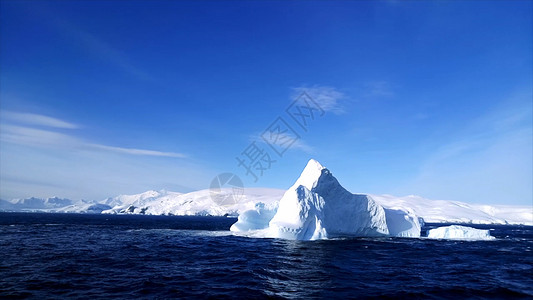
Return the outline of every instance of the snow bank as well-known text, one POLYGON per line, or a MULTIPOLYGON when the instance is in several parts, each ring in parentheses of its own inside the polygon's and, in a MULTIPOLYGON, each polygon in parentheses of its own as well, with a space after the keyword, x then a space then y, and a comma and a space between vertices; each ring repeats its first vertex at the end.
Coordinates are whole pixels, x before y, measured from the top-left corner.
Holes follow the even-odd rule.
POLYGON ((314 240, 342 236, 356 236, 360 237, 377 236, 387 236, 420 237, 420 225, 417 217, 413 214, 400 209, 392 210, 386 210, 367 195, 359 195, 351 193, 342 187, 330 171, 314 160, 310 160, 295 184, 285 192, 274 215, 267 224, 266 220, 273 211, 268 211, 257 209, 245 212, 231 228, 232 231, 239 232, 261 229, 265 237, 304 240, 314 240))
POLYGON ((455 225, 441 227, 429 230, 428 234, 428 238, 435 239, 448 239, 471 240, 491 240, 495 238, 490 235, 490 231, 486 230, 476 229, 471 227, 455 225))

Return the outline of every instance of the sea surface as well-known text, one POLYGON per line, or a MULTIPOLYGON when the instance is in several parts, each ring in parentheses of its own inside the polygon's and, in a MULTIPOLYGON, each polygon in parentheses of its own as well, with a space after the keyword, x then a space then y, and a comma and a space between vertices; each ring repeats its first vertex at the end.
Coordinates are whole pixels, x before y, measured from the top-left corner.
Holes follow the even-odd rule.
MULTIPOLYGON (((474 227, 488 229, 498 239, 491 241, 455 241, 397 238, 356 238, 314 241, 292 241, 273 239, 258 239, 232 235, 228 228, 236 219, 221 217, 199 217, 16 213, 0 213, 0 298, 56 299, 61 298, 92 299, 97 298, 202 298, 225 299, 250 298, 430 298, 440 299, 487 298, 533 298, 533 227, 487 225, 474 227)), ((424 231, 435 226, 429 224, 424 231)))

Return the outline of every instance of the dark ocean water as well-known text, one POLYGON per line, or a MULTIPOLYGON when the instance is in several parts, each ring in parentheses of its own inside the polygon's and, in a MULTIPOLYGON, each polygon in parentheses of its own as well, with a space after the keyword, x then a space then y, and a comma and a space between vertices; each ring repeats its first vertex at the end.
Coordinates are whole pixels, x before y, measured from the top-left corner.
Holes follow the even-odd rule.
POLYGON ((257 239, 234 236, 227 230, 236 219, 209 217, 175 217, 0 213, 0 298, 149 298, 367 298, 378 297, 438 298, 460 299, 465 298, 533 298, 533 227, 515 226, 474 226, 480 228, 490 228, 497 240, 476 242, 391 238, 369 239, 365 238, 316 241, 291 241, 271 239, 257 239))

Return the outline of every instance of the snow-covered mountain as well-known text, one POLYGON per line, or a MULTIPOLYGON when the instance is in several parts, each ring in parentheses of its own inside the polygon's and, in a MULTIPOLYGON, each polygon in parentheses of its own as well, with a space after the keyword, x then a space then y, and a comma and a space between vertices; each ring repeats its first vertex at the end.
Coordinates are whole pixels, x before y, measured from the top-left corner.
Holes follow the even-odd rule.
POLYGON ((54 197, 46 198, 42 198, 30 197, 32 198, 14 199, 10 201, 0 200, 0 211, 10 211, 33 212, 64 212, 87 213, 100 213, 104 210, 112 208, 106 205, 93 201, 82 200, 74 201, 69 199, 54 197))
POLYGON ((242 212, 254 208, 256 203, 265 203, 265 205, 276 205, 282 194, 282 190, 263 188, 246 188, 242 194, 235 195, 235 191, 231 188, 223 188, 213 197, 213 191, 207 189, 183 194, 174 192, 162 191, 149 191, 141 194, 133 195, 123 195, 108 199, 104 202, 109 205, 115 205, 110 209, 101 212, 107 214, 127 213, 157 215, 200 215, 223 216, 237 216, 242 212), (215 200, 226 197, 234 200, 221 203, 215 200))
POLYGON ((235 191, 231 188, 223 188, 217 191, 216 197, 212 197, 212 191, 208 189, 187 193, 179 193, 162 190, 158 191, 152 190, 138 194, 130 195, 121 195, 96 202, 83 200, 77 201, 62 199, 61 204, 51 198, 46 199, 38 198, 15 199, 10 201, 0 200, 0 211, 47 212, 88 213, 119 214, 175 215, 200 215, 223 216, 237 216, 242 212, 254 208, 256 203, 263 203, 268 207, 276 206, 284 190, 264 188, 244 188, 242 194, 234 195, 235 191), (215 201, 221 198, 236 199, 222 203, 215 201))
POLYGON ((393 209, 397 208, 401 209, 410 208, 414 214, 422 218, 427 223, 449 223, 492 224, 514 224, 533 225, 533 206, 490 205, 485 205, 469 204, 457 201, 432 200, 417 196, 412 195, 403 197, 397 197, 389 195, 369 195, 376 201, 384 207, 393 209))
MULTIPOLYGON (((248 225, 257 229, 273 218, 280 200, 285 195, 285 190, 264 188, 244 188, 242 192, 236 194, 235 189, 225 188, 217 192, 216 197, 212 197, 214 193, 208 189, 187 193, 181 193, 166 191, 148 191, 140 194, 130 195, 122 195, 100 201, 92 201, 82 200, 76 201, 56 197, 48 198, 31 198, 7 200, 0 200, 0 211, 53 212, 86 213, 129 214, 174 215, 187 215, 240 216, 260 223, 254 224, 248 222, 248 225), (233 201, 213 201, 217 199, 229 199, 233 201)), ((389 219, 395 217, 393 211, 408 212, 421 218, 427 223, 517 224, 533 225, 533 206, 484 205, 470 204, 455 201, 431 200, 417 196, 396 197, 389 195, 369 195, 376 203, 389 211, 389 219)), ((401 212, 398 217, 403 218, 401 212)))

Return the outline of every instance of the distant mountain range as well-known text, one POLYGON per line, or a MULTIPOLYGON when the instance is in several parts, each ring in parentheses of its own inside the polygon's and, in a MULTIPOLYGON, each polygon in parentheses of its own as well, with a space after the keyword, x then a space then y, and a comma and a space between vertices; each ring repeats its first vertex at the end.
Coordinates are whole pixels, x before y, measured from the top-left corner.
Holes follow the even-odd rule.
MULTIPOLYGON (((186 193, 151 190, 143 193, 132 195, 121 195, 100 201, 76 200, 55 197, 43 199, 34 197, 21 199, 5 200, 0 200, 0 211, 24 212, 94 213, 113 214, 183 215, 237 216, 243 212, 254 208, 257 203, 264 203, 265 207, 276 208, 285 191, 280 189, 258 188, 246 188, 242 191, 242 195, 231 188, 223 188, 214 195, 209 189, 186 193), (220 199, 230 199, 221 203, 220 199)), ((471 204, 455 201, 431 200, 417 196, 396 197, 389 195, 370 195, 376 202, 386 208, 410 210, 426 222, 435 223, 513 224, 533 225, 533 206, 484 205, 471 204)))

